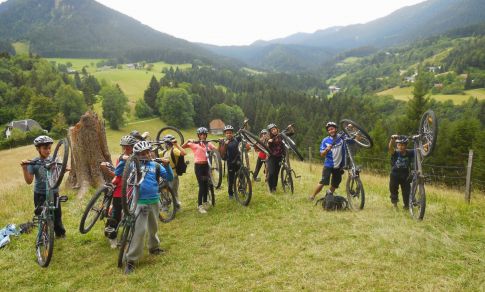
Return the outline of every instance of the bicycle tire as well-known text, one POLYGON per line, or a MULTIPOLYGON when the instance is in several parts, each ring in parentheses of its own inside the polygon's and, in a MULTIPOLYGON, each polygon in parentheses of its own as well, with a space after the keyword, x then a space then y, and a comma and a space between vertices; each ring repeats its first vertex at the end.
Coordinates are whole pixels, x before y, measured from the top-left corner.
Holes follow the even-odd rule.
POLYGON ((240 132, 245 138, 253 147, 257 148, 262 151, 267 155, 269 155, 269 149, 259 138, 259 137, 252 133, 244 129, 241 129, 240 132))
POLYGON ((88 233, 95 224, 103 212, 105 212, 111 203, 112 195, 107 194, 111 192, 111 188, 105 185, 98 189, 88 203, 81 219, 79 228, 80 234, 84 234, 88 233), (96 203, 103 194, 103 200, 98 209, 94 207, 96 203), (87 220, 89 215, 91 214, 94 209, 94 217, 91 218, 91 220, 87 220), (86 221, 88 222, 86 225, 86 221))
POLYGON ((69 151, 69 147, 66 139, 60 139, 57 144, 52 157, 52 161, 55 162, 52 166, 51 171, 50 169, 51 174, 48 181, 49 187, 52 189, 59 187, 61 183, 66 170, 67 166, 69 151))
POLYGON ((211 177, 213 186, 217 189, 221 188, 223 175, 222 164, 222 159, 218 150, 213 150, 211 151, 210 152, 209 157, 211 164, 211 169, 209 170, 211 173, 211 177))
MULTIPOLYGON (((304 161, 304 157, 303 156, 298 150, 294 141, 284 133, 280 133, 281 137, 284 139, 286 143, 290 148, 296 155, 300 161, 304 161)), ((286 154, 289 155, 289 153, 286 154)))
POLYGON ((420 145, 419 150, 424 158, 428 156, 433 152, 435 147, 438 133, 438 122, 435 113, 431 110, 427 110, 422 116, 420 121, 419 132, 419 137, 420 145), (424 145, 427 145, 426 151, 424 145))
POLYGON ((290 191, 292 195, 294 192, 294 187, 292 173, 291 167, 287 164, 281 168, 280 174, 281 178, 281 182, 283 189, 284 192, 290 191))
POLYGON ((207 202, 213 207, 215 206, 216 202, 215 194, 214 190, 214 186, 211 184, 210 183, 208 190, 207 198, 207 202))
POLYGON ((248 169, 244 167, 241 167, 236 174, 233 188, 235 197, 240 204, 244 206, 248 206, 251 200, 252 196, 252 185, 248 169))
POLYGON ((159 218, 161 222, 167 223, 171 221, 175 218, 176 212, 177 211, 176 206, 177 201, 176 200, 175 195, 172 189, 168 184, 164 184, 160 189, 160 204, 161 204, 159 212, 159 218), (167 207, 165 212, 165 207, 167 207))
POLYGON ((139 196, 139 183, 141 179, 141 168, 139 159, 135 155, 131 155, 126 162, 123 173, 122 178, 122 194, 121 199, 123 211, 126 214, 130 215, 134 214, 139 196))
POLYGON ((426 206, 426 198, 424 184, 423 182, 418 183, 414 180, 411 185, 411 190, 409 198, 409 208, 412 219, 413 218, 417 220, 423 220, 425 212, 426 206))
POLYGON ((346 183, 346 187, 347 199, 352 210, 361 210, 364 208, 365 202, 365 191, 361 180, 360 177, 353 177, 349 172, 349 175, 346 183))
POLYGON ((118 260, 117 264, 119 268, 122 268, 124 263, 125 263, 125 259, 124 259, 127 252, 131 243, 133 236, 134 229, 130 224, 126 222, 124 226, 123 224, 123 229, 121 234, 120 245, 118 255, 118 260))
POLYGON ((369 134, 359 125, 355 122, 349 119, 343 119, 340 121, 340 125, 344 132, 350 137, 360 146, 364 148, 371 148, 373 145, 373 141, 369 134), (358 140, 354 138, 359 134, 361 138, 365 138, 366 141, 358 140), (353 130, 348 127, 349 124, 351 124, 352 128, 356 128, 357 130, 358 131, 353 130))
MULTIPOLYGON (((156 138, 156 141, 161 141, 161 140, 165 135, 170 134, 174 135, 179 145, 183 145, 185 141, 184 138, 183 134, 181 132, 178 128, 171 126, 167 126, 162 128, 158 131, 156 138)), ((157 157, 159 157, 159 152, 158 154, 159 149, 157 148, 155 152, 157 157)))
POLYGON ((42 219, 39 223, 39 229, 38 234, 36 240, 36 251, 37 263, 42 267, 48 267, 50 263, 53 254, 54 240, 54 225, 52 220, 46 219, 42 219))

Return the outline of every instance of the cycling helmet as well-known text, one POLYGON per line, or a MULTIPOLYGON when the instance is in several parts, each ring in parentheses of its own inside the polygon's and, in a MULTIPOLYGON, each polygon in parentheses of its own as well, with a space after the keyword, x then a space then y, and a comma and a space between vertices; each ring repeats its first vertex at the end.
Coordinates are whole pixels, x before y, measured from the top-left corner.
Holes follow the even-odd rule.
POLYGON ((273 128, 277 128, 277 125, 273 123, 272 123, 267 126, 267 130, 269 131, 273 128))
POLYGON ((136 130, 134 130, 130 132, 130 136, 131 136, 138 140, 139 141, 143 140, 143 138, 141 134, 136 130))
POLYGON ((37 146, 45 144, 53 144, 53 139, 48 136, 44 135, 41 135, 34 139, 34 145, 37 146))
POLYGON ((326 123, 325 128, 328 130, 329 127, 335 127, 337 129, 338 127, 336 123, 332 121, 330 121, 326 123))
POLYGON ((268 130, 264 129, 262 129, 260 133, 261 134, 267 134, 268 132, 268 130))
POLYGON ((202 134, 206 134, 207 136, 208 132, 208 129, 204 127, 199 127, 196 132, 198 136, 199 135, 202 134))
POLYGON ((223 130, 224 134, 226 131, 234 131, 234 127, 230 125, 226 125, 223 130))
POLYGON ((177 139, 173 136, 174 135, 169 134, 165 136, 164 136, 162 140, 162 141, 171 143, 177 139))
POLYGON ((409 143, 408 142, 408 137, 404 135, 399 136, 396 140, 396 143, 405 144, 409 143))
POLYGON ((133 149, 134 153, 140 153, 146 150, 151 150, 151 144, 149 142, 145 141, 140 141, 135 144, 133 149))
POLYGON ((127 136, 123 136, 120 141, 120 146, 132 146, 137 143, 137 139, 134 137, 130 135, 125 135, 127 136))

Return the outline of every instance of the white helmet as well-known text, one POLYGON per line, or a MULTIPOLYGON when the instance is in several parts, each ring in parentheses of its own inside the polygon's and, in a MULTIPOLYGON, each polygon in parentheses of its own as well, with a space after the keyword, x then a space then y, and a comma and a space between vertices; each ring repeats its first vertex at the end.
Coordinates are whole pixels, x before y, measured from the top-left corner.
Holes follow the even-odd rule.
POLYGON ((41 135, 34 139, 34 145, 37 146, 45 144, 53 144, 53 139, 48 136, 44 135, 41 135))
POLYGON ((149 142, 145 141, 140 141, 135 144, 133 149, 134 153, 140 153, 146 150, 151 150, 151 144, 149 142))

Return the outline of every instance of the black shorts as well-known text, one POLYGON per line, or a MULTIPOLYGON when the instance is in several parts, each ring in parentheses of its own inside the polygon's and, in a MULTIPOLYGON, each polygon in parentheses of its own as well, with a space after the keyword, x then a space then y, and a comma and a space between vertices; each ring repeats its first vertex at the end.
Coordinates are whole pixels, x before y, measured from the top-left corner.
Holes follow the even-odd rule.
POLYGON ((322 180, 321 178, 320 184, 325 185, 329 185, 330 183, 330 176, 331 178, 331 186, 335 188, 338 188, 342 180, 342 175, 345 171, 341 168, 328 168, 324 167, 322 171, 322 180))

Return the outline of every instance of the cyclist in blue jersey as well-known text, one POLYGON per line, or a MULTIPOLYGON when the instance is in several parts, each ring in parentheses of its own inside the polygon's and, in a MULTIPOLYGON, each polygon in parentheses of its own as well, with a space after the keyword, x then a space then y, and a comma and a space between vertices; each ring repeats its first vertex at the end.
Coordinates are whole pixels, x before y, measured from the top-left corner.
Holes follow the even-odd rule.
POLYGON ((312 195, 309 196, 309 200, 313 201, 318 193, 322 190, 325 185, 330 185, 329 189, 327 193, 333 194, 338 187, 342 179, 342 175, 344 171, 343 168, 345 164, 345 144, 342 138, 337 136, 337 123, 330 121, 326 125, 326 130, 329 135, 322 140, 320 148, 320 156, 325 158, 322 174, 322 179, 316 187, 312 195))

